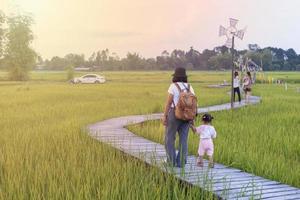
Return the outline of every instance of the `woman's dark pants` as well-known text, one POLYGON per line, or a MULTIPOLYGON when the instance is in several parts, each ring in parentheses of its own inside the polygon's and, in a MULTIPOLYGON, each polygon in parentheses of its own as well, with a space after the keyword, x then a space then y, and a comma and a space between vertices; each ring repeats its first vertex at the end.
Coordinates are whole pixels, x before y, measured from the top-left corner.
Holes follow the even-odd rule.
POLYGON ((167 154, 168 158, 168 162, 174 166, 179 167, 181 167, 185 165, 188 152, 188 146, 187 142, 189 129, 189 122, 177 119, 176 120, 174 109, 171 109, 168 116, 166 129, 165 136, 165 147, 167 154), (177 155, 176 154, 175 143, 176 137, 177 131, 179 135, 179 149, 177 155))
POLYGON ((239 102, 241 102, 240 89, 239 87, 235 88, 234 89, 234 102, 235 100, 235 93, 239 94, 238 95, 239 102))

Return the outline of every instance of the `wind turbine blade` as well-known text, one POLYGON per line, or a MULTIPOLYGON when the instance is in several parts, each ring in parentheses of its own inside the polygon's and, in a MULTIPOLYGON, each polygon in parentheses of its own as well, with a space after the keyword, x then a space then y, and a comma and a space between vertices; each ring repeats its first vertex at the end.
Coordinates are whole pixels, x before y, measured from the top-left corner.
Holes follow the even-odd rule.
POLYGON ((247 29, 247 27, 243 28, 245 29, 239 30, 236 34, 236 36, 242 40, 243 40, 244 35, 247 29))
POLYGON ((219 35, 220 37, 226 35, 227 29, 224 27, 220 25, 219 30, 219 35))
POLYGON ((244 34, 245 34, 244 30, 240 30, 236 33, 236 37, 237 37, 242 40, 243 40, 244 34))
POLYGON ((236 26, 238 22, 238 20, 236 19, 231 18, 229 19, 230 21, 230 26, 236 28, 236 26))

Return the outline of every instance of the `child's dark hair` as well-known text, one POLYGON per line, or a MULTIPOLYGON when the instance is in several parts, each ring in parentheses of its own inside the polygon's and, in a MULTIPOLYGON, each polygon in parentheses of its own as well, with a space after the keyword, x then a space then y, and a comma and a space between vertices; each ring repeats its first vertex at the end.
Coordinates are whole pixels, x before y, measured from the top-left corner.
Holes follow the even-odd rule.
POLYGON ((215 118, 208 113, 206 113, 201 117, 203 118, 201 118, 203 122, 205 122, 209 123, 215 118))
POLYGON ((247 75, 251 78, 251 74, 250 71, 247 71, 247 75))

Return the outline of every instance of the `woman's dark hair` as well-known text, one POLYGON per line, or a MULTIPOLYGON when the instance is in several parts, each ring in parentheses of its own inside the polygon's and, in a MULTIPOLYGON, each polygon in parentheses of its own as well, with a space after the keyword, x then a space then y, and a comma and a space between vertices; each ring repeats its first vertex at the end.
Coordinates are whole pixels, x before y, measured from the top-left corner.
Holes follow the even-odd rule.
POLYGON ((238 72, 236 70, 234 74, 235 77, 238 76, 238 72))
POLYGON ((251 74, 248 70, 247 73, 247 74, 251 79, 251 74))
POLYGON ((178 82, 182 82, 187 83, 188 82, 187 77, 180 77, 174 76, 172 80, 173 83, 178 82))

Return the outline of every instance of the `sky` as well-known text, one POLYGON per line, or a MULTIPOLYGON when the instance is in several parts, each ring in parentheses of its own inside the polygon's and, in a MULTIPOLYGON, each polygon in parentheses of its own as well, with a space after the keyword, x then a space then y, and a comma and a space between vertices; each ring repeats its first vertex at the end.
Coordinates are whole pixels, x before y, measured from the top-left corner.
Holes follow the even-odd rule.
POLYGON ((191 0, 187 1, 177 0, 0 0, 0 9, 6 13, 31 13, 35 22, 33 29, 35 37, 33 44, 34 49, 44 58, 50 58, 54 56, 63 56, 69 53, 84 53, 87 58, 95 51, 107 48, 122 57, 128 52, 136 52, 145 57, 155 57, 165 50, 170 52, 174 49, 188 50, 191 46, 200 51, 204 49, 224 45, 226 38, 218 36, 219 25, 229 26, 229 18, 239 19, 238 28, 242 29, 247 26, 247 31, 243 40, 236 40, 236 48, 245 49, 249 43, 256 43, 262 47, 270 46, 279 47, 284 49, 293 48, 300 54, 300 26, 298 25, 300 17, 298 10, 300 6, 300 0, 252 0, 248 1, 240 0, 191 0))

